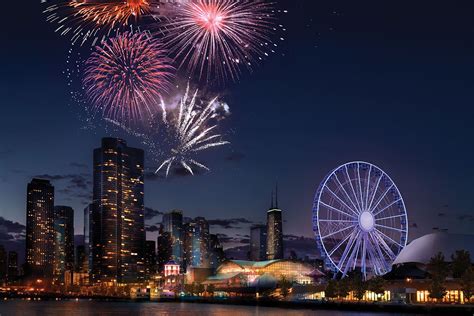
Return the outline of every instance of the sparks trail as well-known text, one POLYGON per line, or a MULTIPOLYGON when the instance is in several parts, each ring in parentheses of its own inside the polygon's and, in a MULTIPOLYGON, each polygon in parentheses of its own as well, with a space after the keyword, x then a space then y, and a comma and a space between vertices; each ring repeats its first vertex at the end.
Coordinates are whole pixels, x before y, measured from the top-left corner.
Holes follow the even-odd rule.
POLYGON ((113 32, 137 22, 142 17, 151 15, 153 8, 158 6, 158 2, 154 0, 107 0, 103 1, 97 0, 72 0, 62 2, 48 6, 43 12, 47 15, 46 20, 57 25, 56 32, 64 36, 71 34, 71 39, 72 43, 78 42, 82 45, 89 39, 93 39, 93 45, 98 41, 102 41, 113 32))
POLYGON ((156 104, 171 85, 173 67, 169 63, 168 59, 158 40, 151 38, 146 33, 136 33, 126 32, 104 43, 102 47, 98 45, 86 63, 85 74, 83 80, 83 86, 87 99, 91 102, 94 112, 101 111, 103 116, 112 120, 131 125, 147 119, 159 110, 156 104))
POLYGON ((186 68, 191 74, 195 74, 200 78, 205 76, 208 81, 215 78, 222 83, 226 79, 237 80, 243 67, 251 71, 254 65, 265 57, 272 53, 277 45, 271 41, 270 35, 276 31, 274 4, 263 0, 248 1, 230 0, 197 0, 184 3, 178 7, 175 18, 168 22, 167 29, 169 33, 165 38, 167 45, 177 61, 180 68, 186 68))
POLYGON ((190 88, 188 86, 184 95, 181 99, 177 108, 171 111, 167 109, 163 101, 161 102, 162 114, 161 121, 164 125, 172 140, 172 147, 166 158, 162 160, 160 165, 155 172, 159 173, 162 169, 166 169, 166 176, 168 176, 172 166, 178 165, 187 170, 190 174, 194 175, 194 167, 210 170, 207 166, 196 160, 197 153, 213 148, 229 144, 229 142, 222 139, 222 135, 215 132, 218 127, 216 110, 217 98, 214 98, 203 107, 198 104, 198 89, 194 94, 190 95, 190 88))

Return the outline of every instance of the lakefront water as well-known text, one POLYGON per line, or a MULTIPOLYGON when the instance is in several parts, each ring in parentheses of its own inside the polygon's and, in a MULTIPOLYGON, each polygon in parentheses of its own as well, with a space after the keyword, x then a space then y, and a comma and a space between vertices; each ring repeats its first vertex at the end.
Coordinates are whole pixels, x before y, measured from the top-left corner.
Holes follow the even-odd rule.
POLYGON ((78 301, 34 301, 10 300, 8 301, 0 301, 0 316, 55 316, 59 315, 72 316, 141 316, 156 315, 191 316, 211 315, 209 316, 225 315, 238 316, 257 315, 261 316, 272 315, 299 316, 313 315, 320 316, 340 316, 361 315, 374 316, 383 315, 388 316, 403 315, 399 314, 360 312, 334 311, 316 310, 293 310, 267 307, 249 306, 238 306, 207 304, 177 303, 161 303, 145 302, 141 303, 131 302, 106 302, 82 300, 78 301))

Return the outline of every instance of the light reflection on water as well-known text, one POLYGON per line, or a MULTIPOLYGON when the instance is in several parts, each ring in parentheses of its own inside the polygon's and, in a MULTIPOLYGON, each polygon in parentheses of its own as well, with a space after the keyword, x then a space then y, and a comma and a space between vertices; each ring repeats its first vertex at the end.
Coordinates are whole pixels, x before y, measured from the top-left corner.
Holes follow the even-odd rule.
POLYGON ((61 315, 72 316, 144 316, 152 315, 195 316, 205 315, 214 316, 226 315, 237 316, 257 315, 259 316, 274 315, 297 316, 317 315, 318 316, 346 316, 359 315, 376 316, 381 315, 388 316, 396 314, 365 313, 338 311, 312 310, 293 310, 265 307, 220 305, 208 304, 174 303, 160 303, 146 302, 142 303, 126 302, 73 301, 31 301, 12 300, 0 302, 0 316, 57 316, 61 315))

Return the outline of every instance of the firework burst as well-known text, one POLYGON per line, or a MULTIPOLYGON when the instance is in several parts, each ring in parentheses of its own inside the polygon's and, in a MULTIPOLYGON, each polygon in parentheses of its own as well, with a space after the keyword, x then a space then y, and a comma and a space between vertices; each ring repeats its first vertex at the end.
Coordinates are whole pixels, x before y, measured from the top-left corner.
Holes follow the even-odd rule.
POLYGON ((208 102, 202 102, 198 95, 197 89, 191 96, 189 86, 188 86, 184 95, 178 103, 176 107, 169 109, 162 100, 161 104, 162 112, 161 117, 156 120, 147 133, 141 134, 143 144, 147 146, 157 162, 160 164, 155 173, 164 171, 167 177, 173 167, 183 168, 193 176, 196 168, 210 170, 204 163, 198 161, 197 157, 201 152, 230 143, 224 140, 222 135, 216 132, 221 116, 218 112, 221 107, 228 113, 228 108, 227 104, 221 103, 215 98, 208 102), (164 150, 167 145, 168 149, 164 150))
POLYGON ((251 1, 247 0, 196 0, 180 5, 177 10, 175 18, 168 22, 167 28, 169 32, 165 37, 170 51, 178 61, 180 68, 186 67, 191 74, 197 74, 200 78, 205 76, 207 80, 215 78, 221 82, 229 77, 236 82, 241 72, 241 68, 245 67, 251 70, 253 65, 272 52, 277 45, 271 41, 270 35, 277 30, 274 24, 275 18, 274 4, 264 0, 251 1))
POLYGON ((83 80, 83 86, 87 99, 91 104, 94 112, 101 111, 104 117, 130 125, 135 122, 142 121, 154 114, 159 108, 156 104, 171 85, 172 73, 173 68, 170 64, 158 40, 151 38, 145 33, 136 33, 126 32, 103 43, 103 46, 98 46, 86 62, 85 74, 83 80))
POLYGON ((44 12, 47 16, 46 18, 48 22, 57 24, 56 32, 64 36, 70 34, 72 35, 71 39, 73 43, 80 41, 82 46, 89 38, 95 39, 93 43, 94 45, 98 39, 105 40, 105 35, 109 35, 114 30, 118 31, 123 27, 129 26, 133 22, 137 22, 140 17, 151 14, 154 7, 158 7, 156 0, 107 0, 103 1, 97 0, 72 0, 48 6, 44 12), (102 39, 99 38, 102 34, 102 39))
POLYGON ((188 86, 184 95, 176 108, 169 111, 163 101, 161 102, 162 114, 161 121, 166 128, 168 134, 172 141, 172 147, 166 158, 162 159, 160 165, 155 172, 158 173, 162 170, 166 170, 166 176, 168 176, 172 166, 181 166, 191 174, 194 174, 194 167, 210 170, 207 166, 197 160, 196 155, 201 152, 209 149, 229 144, 229 142, 222 139, 222 135, 217 133, 218 123, 216 110, 219 103, 216 97, 203 106, 198 101, 198 89, 194 94, 190 95, 190 90, 188 86))

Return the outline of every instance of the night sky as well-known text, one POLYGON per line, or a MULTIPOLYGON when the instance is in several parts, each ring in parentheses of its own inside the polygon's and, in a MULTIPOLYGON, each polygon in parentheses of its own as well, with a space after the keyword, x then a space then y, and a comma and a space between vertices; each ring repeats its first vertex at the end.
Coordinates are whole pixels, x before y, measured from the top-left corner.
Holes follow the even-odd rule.
MULTIPOLYGON (((276 53, 236 83, 230 83, 219 93, 230 106, 232 114, 223 124, 232 145, 214 150, 207 158, 213 172, 192 176, 176 175, 168 179, 147 178, 145 184, 145 204, 149 208, 147 225, 152 226, 160 221, 159 212, 180 208, 187 217, 203 216, 212 220, 211 231, 225 233, 233 245, 245 240, 250 223, 265 222, 272 188, 278 180, 285 234, 312 237, 312 200, 319 183, 330 170, 345 162, 359 160, 375 163, 393 178, 405 199, 410 224, 409 239, 440 229, 455 233, 470 233, 474 226, 474 123, 474 3, 470 1, 429 1, 279 0, 279 7, 289 10, 280 21, 286 26, 285 40, 276 53)), ((56 188, 56 204, 71 205, 76 211, 76 234, 82 233, 82 210, 91 198, 92 150, 99 146, 102 136, 119 136, 100 129, 86 129, 73 104, 64 74, 69 40, 56 34, 41 12, 44 7, 38 1, 3 3, 0 58, 1 62, 0 105, 0 214, 6 221, 0 221, 1 237, 16 221, 24 225, 26 214, 26 185, 34 175, 51 179, 56 188)), ((141 146, 135 139, 125 137, 131 146, 141 146)))

